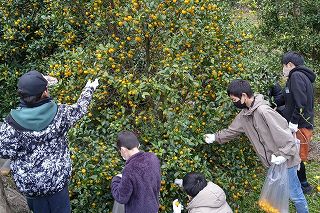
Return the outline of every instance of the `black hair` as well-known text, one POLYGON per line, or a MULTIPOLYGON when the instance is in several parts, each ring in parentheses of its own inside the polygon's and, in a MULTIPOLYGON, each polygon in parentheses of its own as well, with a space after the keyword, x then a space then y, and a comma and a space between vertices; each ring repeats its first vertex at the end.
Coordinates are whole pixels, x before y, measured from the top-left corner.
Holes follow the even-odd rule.
POLYGON ((42 100, 42 93, 38 95, 34 96, 29 96, 29 95, 25 93, 21 90, 18 89, 18 94, 20 98, 27 106, 31 106, 42 100))
POLYGON ((302 55, 300 53, 292 51, 290 51, 286 53, 282 56, 282 61, 281 59, 282 64, 286 65, 290 62, 294 64, 296 66, 304 65, 304 59, 302 55))
POLYGON ((120 150, 121 147, 124 147, 130 150, 132 150, 134 148, 139 147, 139 142, 135 134, 132 132, 125 130, 118 133, 117 146, 117 148, 120 150))
POLYGON ((207 186, 207 182, 203 174, 199 173, 192 172, 187 174, 186 174, 183 179, 183 187, 186 193, 193 198, 202 190, 207 186))
POLYGON ((250 99, 253 95, 253 92, 250 85, 248 81, 240 79, 235 79, 237 80, 233 80, 228 87, 227 92, 228 96, 232 95, 237 97, 240 98, 244 92, 250 99))

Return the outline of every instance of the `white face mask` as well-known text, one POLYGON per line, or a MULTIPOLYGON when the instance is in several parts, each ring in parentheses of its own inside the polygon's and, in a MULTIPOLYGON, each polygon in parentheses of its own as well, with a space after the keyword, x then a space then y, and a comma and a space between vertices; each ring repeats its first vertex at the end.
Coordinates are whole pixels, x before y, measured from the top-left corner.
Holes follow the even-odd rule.
POLYGON ((283 66, 283 75, 286 77, 288 77, 290 73, 290 71, 293 69, 288 67, 284 65, 283 66))

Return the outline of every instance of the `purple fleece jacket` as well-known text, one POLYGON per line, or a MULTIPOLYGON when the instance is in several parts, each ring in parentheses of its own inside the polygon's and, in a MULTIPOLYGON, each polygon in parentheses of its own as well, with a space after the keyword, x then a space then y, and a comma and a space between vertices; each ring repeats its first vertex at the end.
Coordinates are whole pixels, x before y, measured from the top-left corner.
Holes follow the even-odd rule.
POLYGON ((112 183, 111 187, 113 196, 116 201, 122 204, 125 204, 125 213, 154 213, 158 212, 159 206, 159 199, 161 179, 160 168, 160 162, 154 153, 146 152, 139 152, 128 159, 122 173, 122 178, 116 176, 112 179, 112 183))

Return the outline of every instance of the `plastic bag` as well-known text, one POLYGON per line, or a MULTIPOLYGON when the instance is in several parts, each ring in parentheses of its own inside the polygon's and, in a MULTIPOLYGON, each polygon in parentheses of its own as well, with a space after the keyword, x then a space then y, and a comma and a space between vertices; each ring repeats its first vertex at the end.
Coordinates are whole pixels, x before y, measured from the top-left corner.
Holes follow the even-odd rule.
POLYGON ((113 210, 112 208, 112 213, 125 213, 125 209, 124 204, 121 204, 116 201, 114 201, 113 210))
POLYGON ((261 209, 268 213, 289 213, 289 184, 287 164, 283 163, 284 164, 277 165, 273 164, 269 169, 260 197, 258 204, 261 209))

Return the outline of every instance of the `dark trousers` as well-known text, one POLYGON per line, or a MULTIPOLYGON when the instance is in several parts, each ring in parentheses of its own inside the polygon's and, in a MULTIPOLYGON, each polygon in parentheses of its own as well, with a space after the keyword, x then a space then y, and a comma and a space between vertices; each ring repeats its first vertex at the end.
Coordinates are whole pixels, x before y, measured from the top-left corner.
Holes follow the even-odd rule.
POLYGON ((300 166, 300 170, 297 171, 297 174, 299 179, 302 186, 305 187, 309 185, 308 181, 307 180, 305 166, 303 161, 301 161, 300 166))
POLYGON ((66 186, 63 190, 52 195, 45 196, 39 197, 27 197, 27 202, 30 209, 34 213, 69 213, 71 212, 69 196, 68 189, 66 186))

